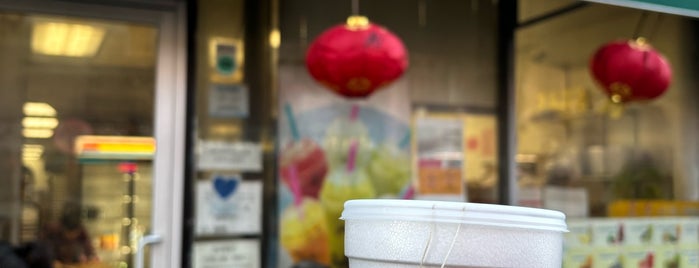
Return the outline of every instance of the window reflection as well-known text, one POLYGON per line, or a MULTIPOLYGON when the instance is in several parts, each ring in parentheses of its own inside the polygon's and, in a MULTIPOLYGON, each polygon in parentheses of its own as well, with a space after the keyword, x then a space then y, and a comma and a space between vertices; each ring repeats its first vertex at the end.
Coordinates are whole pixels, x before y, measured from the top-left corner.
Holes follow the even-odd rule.
POLYGON ((157 30, 149 26, 65 17, 0 12, 0 134, 0 258, 0 267, 22 267, 19 263, 34 267, 131 267, 136 242, 150 227, 152 154, 154 83, 157 30), (107 142, 93 142, 76 151, 76 139, 82 135, 147 139, 145 143, 107 142))

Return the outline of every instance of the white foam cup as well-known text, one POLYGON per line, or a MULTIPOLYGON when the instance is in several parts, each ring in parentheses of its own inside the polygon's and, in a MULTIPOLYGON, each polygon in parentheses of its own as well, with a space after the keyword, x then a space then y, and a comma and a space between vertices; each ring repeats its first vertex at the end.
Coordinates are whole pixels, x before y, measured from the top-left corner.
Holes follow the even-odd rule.
POLYGON ((345 203, 341 219, 345 220, 345 252, 351 268, 451 267, 497 267, 540 268, 561 267, 562 255, 563 233, 567 231, 564 214, 558 211, 510 206, 455 202, 412 200, 350 200, 345 203))

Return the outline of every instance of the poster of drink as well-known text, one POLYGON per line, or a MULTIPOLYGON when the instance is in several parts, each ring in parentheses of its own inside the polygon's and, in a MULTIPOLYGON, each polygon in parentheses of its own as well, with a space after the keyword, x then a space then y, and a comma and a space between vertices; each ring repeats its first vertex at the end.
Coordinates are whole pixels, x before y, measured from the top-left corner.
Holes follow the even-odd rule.
POLYGON ((303 68, 282 66, 280 72, 279 141, 278 165, 279 216, 278 267, 348 267, 344 252, 344 223, 340 218, 344 202, 351 199, 380 198, 412 198, 410 143, 410 108, 405 85, 399 83, 361 100, 347 100, 323 89, 308 77, 303 68))

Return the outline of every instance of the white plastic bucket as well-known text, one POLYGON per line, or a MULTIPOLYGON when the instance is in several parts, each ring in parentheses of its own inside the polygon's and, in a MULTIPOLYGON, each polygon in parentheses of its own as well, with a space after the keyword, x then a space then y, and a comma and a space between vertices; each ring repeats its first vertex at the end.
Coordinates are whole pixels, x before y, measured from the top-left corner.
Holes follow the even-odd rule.
POLYGON ((520 207, 470 203, 434 201, 402 200, 383 200, 350 200, 345 203, 341 219, 345 220, 345 252, 351 268, 451 267, 523 267, 541 268, 560 267, 562 262, 563 233, 567 231, 564 214, 557 211, 520 207))

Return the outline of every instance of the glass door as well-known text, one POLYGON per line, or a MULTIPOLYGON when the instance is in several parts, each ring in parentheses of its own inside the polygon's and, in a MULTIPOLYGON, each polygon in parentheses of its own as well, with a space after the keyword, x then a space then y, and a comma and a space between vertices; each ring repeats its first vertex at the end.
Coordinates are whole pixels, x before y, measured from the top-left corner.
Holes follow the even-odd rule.
POLYGON ((177 5, 164 6, 161 10, 143 10, 101 5, 89 5, 51 1, 24 1, 20 3, 0 0, 0 172, 3 186, 0 190, 0 246, 18 252, 9 258, 0 258, 0 267, 14 267, 8 261, 27 262, 32 268, 45 263, 60 267, 136 267, 148 261, 151 267, 179 267, 181 187, 184 134, 184 93, 182 67, 183 50, 177 38, 177 5), (148 255, 144 255, 143 241, 161 243, 153 246, 148 255))

